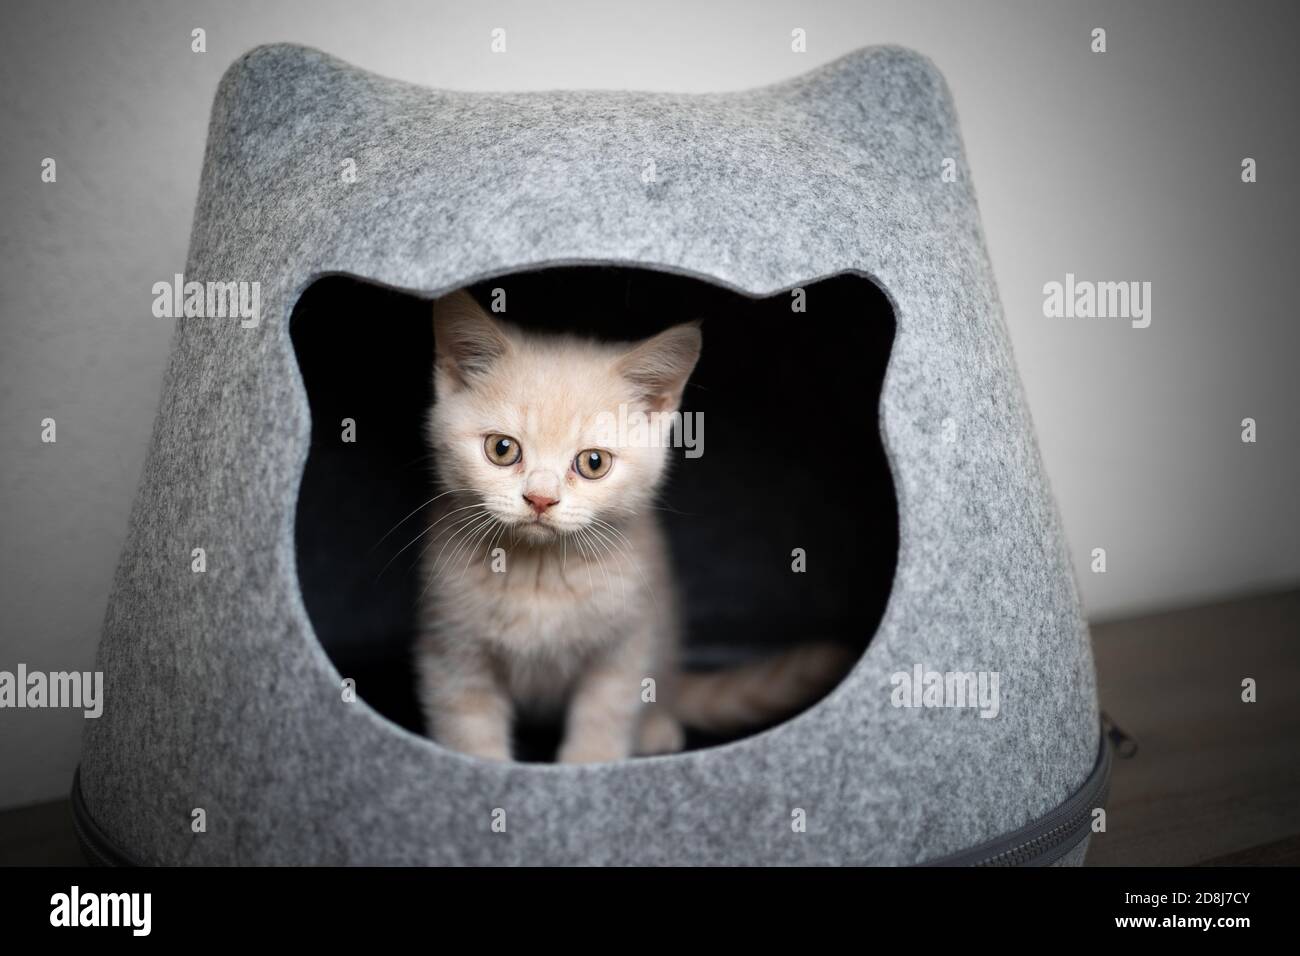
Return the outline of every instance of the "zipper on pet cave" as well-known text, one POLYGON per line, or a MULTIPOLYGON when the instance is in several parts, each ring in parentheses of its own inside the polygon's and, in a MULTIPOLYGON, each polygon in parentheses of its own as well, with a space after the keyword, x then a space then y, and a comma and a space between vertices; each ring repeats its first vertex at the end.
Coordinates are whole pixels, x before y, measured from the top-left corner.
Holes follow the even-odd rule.
POLYGON ((1134 753, 1137 745, 1106 718, 1100 740, 1098 757, 1093 769, 1081 787, 1064 802, 1025 827, 972 848, 923 864, 927 866, 990 867, 1046 866, 1058 860, 1081 843, 1089 833, 1094 811, 1105 804, 1109 789, 1112 745, 1117 746, 1112 730, 1131 745, 1134 753))

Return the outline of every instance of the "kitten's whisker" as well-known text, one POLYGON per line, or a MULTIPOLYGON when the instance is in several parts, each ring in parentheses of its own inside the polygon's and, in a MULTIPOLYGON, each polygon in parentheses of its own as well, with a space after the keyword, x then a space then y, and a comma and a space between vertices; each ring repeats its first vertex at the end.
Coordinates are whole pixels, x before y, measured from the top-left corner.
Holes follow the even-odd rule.
MULTIPOLYGON (((647 504, 646 507, 652 510, 657 510, 681 516, 692 517, 699 517, 697 513, 684 512, 670 507, 652 504, 647 504)), ((635 511, 631 513, 635 516, 635 511)))
POLYGON ((590 562, 587 558, 586 550, 583 546, 580 535, 574 537, 575 544, 583 558, 584 564, 587 570, 589 581, 589 590, 594 596, 594 581, 591 574, 590 566, 590 562))
MULTIPOLYGON (((441 532, 439 538, 449 530, 451 534, 447 539, 434 562, 433 568, 429 571, 426 582, 417 599, 417 603, 421 602, 437 577, 437 565, 446 549, 456 538, 461 529, 481 516, 477 514, 472 514, 466 518, 462 519, 460 523, 441 532)), ((434 538, 421 553, 420 559, 438 539, 434 538)))
POLYGON ((614 540, 620 542, 622 547, 628 552, 629 558, 634 549, 633 544, 623 531, 610 523, 605 521, 592 513, 589 518, 596 529, 600 529, 608 534, 613 536, 614 540))
POLYGON ((626 540, 626 536, 620 527, 602 518, 593 512, 587 515, 587 519, 602 526, 607 529, 618 534, 626 540))
POLYGON ((491 528, 494 518, 490 515, 464 531, 460 542, 453 550, 442 569, 442 573, 448 573, 463 555, 468 562, 472 557, 474 546, 481 533, 491 528))
MULTIPOLYGON (((609 538, 595 525, 587 529, 592 534, 593 538, 613 559, 617 560, 622 556, 619 549, 612 548, 609 538)), ((620 573, 619 578, 622 588, 623 603, 625 613, 627 606, 626 577, 620 573)))
POLYGON ((590 535, 588 529, 583 528, 579 528, 578 531, 591 546, 593 553, 604 576, 606 583, 606 590, 608 595, 612 595, 612 587, 606 566, 600 554, 596 548, 597 543, 594 537, 590 535))
POLYGON ((493 517, 483 530, 476 533, 469 546, 466 551, 467 554, 465 564, 459 577, 458 582, 463 580, 466 573, 473 560, 475 548, 482 544, 494 531, 496 523, 495 517, 493 517))
POLYGON ((625 555, 625 546, 624 541, 619 538, 612 536, 609 529, 593 522, 589 529, 594 534, 602 541, 613 548, 620 555, 625 555))
POLYGON ((451 534, 444 542, 442 547, 433 562, 430 577, 431 581, 436 576, 442 559, 447 550, 457 539, 461 532, 487 514, 485 510, 461 519, 454 527, 451 534))
POLYGON ((413 567, 421 561, 434 544, 443 540, 448 534, 452 534, 469 522, 482 515, 487 513, 486 508, 466 516, 463 516, 454 524, 444 528, 427 543, 418 556, 413 567))
POLYGON ((610 532, 618 536, 625 544, 629 560, 640 578, 646 590, 650 595, 657 615, 661 611, 656 595, 645 576, 639 564, 634 557, 635 547, 629 538, 619 529, 593 514, 588 519, 599 526, 602 526, 610 532))
POLYGON ((474 489, 466 488, 464 489, 453 489, 434 496, 429 499, 412 511, 399 521, 382 536, 371 548, 367 553, 368 554, 372 552, 390 536, 394 531, 417 513, 448 494, 459 493, 471 493, 474 489))
POLYGON ((470 505, 455 509, 433 522, 389 559, 376 577, 376 583, 393 563, 403 553, 432 530, 440 523, 458 512, 481 506, 470 505))
POLYGON ((445 563, 440 567, 435 567, 434 574, 440 574, 446 572, 459 558, 468 542, 480 529, 494 520, 491 514, 485 514, 475 519, 475 521, 458 533, 459 540, 448 556, 445 563))
POLYGON ((499 540, 506 529, 506 524, 498 522, 498 528, 487 548, 484 555, 483 561, 486 562, 496 548, 499 540))
MULTIPOLYGON (((444 552, 448 547, 452 548, 451 554, 445 565, 449 565, 462 539, 462 535, 467 532, 471 524, 481 516, 477 517, 458 527, 443 545, 444 552)), ((429 574, 424 590, 427 591, 438 578, 441 570, 446 566, 442 564, 442 551, 440 551, 429 574)))
POLYGON ((593 527, 601 530, 610 535, 621 543, 631 547, 631 542, 621 530, 592 514, 588 519, 593 527))

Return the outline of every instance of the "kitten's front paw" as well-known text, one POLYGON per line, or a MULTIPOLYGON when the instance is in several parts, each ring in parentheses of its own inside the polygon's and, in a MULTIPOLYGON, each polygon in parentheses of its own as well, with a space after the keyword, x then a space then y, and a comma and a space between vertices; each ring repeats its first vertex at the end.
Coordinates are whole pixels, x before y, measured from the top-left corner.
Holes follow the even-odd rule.
POLYGON ((495 742, 471 741, 459 740, 455 741, 433 738, 435 742, 464 755, 492 761, 508 762, 514 758, 510 748, 507 744, 495 742))
POLYGON ((569 740, 561 747, 557 756, 558 762, 572 764, 612 762, 624 759, 629 756, 628 748, 612 741, 599 741, 569 740))
POLYGON ((513 759, 513 755, 508 747, 493 747, 470 751, 465 751, 471 756, 491 761, 508 762, 513 759))
POLYGON ((681 724, 669 714, 661 710, 654 710, 647 714, 639 726, 636 750, 637 755, 650 755, 676 753, 683 749, 685 742, 685 734, 681 724))

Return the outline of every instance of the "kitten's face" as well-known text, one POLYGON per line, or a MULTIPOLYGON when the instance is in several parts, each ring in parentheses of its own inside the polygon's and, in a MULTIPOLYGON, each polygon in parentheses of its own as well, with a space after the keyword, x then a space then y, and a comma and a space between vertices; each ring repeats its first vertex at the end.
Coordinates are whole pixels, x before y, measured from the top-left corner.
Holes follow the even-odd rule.
POLYGON ((436 399, 428 426, 442 489, 461 491, 525 540, 542 544, 589 527, 595 532, 649 506, 665 472, 670 431, 667 415, 677 408, 682 390, 699 354, 700 336, 696 326, 678 326, 638 345, 611 345, 562 337, 527 335, 494 321, 464 293, 456 293, 435 303, 435 332, 438 354, 435 376, 436 399), (616 427, 638 413, 659 412, 656 425, 640 429, 616 427))

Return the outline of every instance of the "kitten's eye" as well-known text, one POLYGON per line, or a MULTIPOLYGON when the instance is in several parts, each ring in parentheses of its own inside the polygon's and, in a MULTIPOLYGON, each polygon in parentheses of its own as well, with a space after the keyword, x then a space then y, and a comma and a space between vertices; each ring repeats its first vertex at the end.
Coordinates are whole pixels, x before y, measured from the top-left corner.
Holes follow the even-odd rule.
POLYGON ((579 474, 585 478, 593 480, 601 478, 609 471, 613 461, 613 456, 610 452, 598 449, 588 449, 579 453, 575 460, 575 467, 579 474))
POLYGON ((493 434, 486 437, 484 447, 488 460, 494 464, 501 466, 509 466, 517 463, 521 457, 521 447, 516 440, 507 436, 498 434, 493 434))

